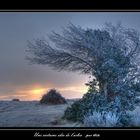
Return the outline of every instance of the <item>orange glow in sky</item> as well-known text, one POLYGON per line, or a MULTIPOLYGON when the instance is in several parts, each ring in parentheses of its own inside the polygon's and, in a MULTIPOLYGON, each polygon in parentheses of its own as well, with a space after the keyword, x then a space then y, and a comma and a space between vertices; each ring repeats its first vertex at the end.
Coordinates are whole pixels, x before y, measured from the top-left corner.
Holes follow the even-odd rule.
MULTIPOLYGON (((27 89, 18 90, 14 92, 14 93, 9 96, 10 95, 5 96, 7 95, 0 96, 0 100, 6 100, 9 99, 7 100, 11 99, 10 100, 14 98, 19 98, 21 100, 40 100, 43 94, 47 93, 49 90, 50 89, 54 87, 49 87, 47 88, 39 86, 34 86, 36 85, 32 86, 31 86, 27 89)), ((87 87, 85 86, 81 86, 77 85, 79 86, 72 86, 60 88, 56 88, 57 91, 61 93, 60 94, 64 97, 68 99, 69 98, 79 98, 83 96, 83 93, 84 95, 87 91, 87 87)))
POLYGON ((33 100, 39 100, 40 99, 42 95, 46 93, 47 89, 43 88, 34 88, 36 89, 32 89, 28 91, 30 99, 33 100))

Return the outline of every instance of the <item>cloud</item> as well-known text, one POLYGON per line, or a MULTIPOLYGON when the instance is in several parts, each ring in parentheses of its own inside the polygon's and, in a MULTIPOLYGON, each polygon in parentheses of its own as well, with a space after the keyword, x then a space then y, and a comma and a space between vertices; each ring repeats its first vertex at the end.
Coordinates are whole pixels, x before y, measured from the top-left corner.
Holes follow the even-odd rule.
POLYGON ((39 95, 33 96, 30 90, 37 88, 47 89, 50 88, 57 88, 64 96, 69 97, 80 97, 85 91, 85 87, 84 83, 88 82, 88 75, 81 75, 78 73, 67 72, 61 71, 63 72, 58 72, 53 70, 47 66, 35 65, 28 65, 28 63, 25 59, 26 55, 27 55, 25 51, 27 48, 27 40, 32 40, 38 38, 44 37, 52 31, 58 32, 62 31, 61 28, 71 22, 77 25, 80 25, 85 28, 89 27, 98 28, 103 27, 103 24, 108 21, 115 22, 118 20, 122 20, 122 23, 127 26, 132 27, 139 29, 140 13, 120 13, 122 12, 117 13, 109 12, 111 13, 99 12, 85 12, 79 13, 71 12, 43 12, 39 13, 35 12, 36 13, 18 12, 6 12, 8 13, 1 12, 0 15, 1 22, 0 23, 0 99, 9 99, 17 97, 24 99, 35 99, 40 98, 39 95))

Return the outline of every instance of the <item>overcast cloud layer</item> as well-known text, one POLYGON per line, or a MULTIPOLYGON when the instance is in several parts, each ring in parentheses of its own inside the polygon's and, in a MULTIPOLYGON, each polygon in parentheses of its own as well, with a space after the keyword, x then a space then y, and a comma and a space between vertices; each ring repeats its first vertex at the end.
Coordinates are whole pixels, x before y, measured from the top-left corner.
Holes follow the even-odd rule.
POLYGON ((31 40, 38 38, 47 37, 47 35, 53 31, 60 33, 62 31, 62 27, 66 27, 69 22, 72 22, 73 24, 82 26, 84 28, 103 28, 104 22, 111 22, 115 23, 120 20, 124 26, 140 30, 140 12, 113 12, 67 12, 0 12, 0 99, 4 99, 19 98, 26 100, 39 99, 42 93, 51 88, 56 88, 67 98, 77 98, 82 96, 86 92, 86 88, 84 84, 88 81, 88 75, 82 75, 78 73, 66 72, 57 72, 46 66, 34 65, 29 65, 27 60, 25 58, 27 54, 25 51, 27 48, 27 40, 33 41, 31 40))

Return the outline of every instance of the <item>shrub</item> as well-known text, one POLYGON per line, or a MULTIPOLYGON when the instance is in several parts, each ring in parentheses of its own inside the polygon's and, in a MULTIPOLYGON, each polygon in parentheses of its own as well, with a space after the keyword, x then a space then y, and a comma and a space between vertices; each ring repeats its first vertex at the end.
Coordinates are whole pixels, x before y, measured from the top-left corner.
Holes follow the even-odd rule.
POLYGON ((12 101, 21 101, 19 99, 15 98, 16 99, 12 99, 12 101))
MULTIPOLYGON (((77 101, 74 103, 69 107, 65 110, 63 118, 64 119, 75 121, 81 121, 82 111, 81 102, 79 102, 82 100, 80 100, 78 101, 77 101)), ((84 109, 83 111, 85 111, 84 109)))
POLYGON ((84 126, 87 127, 114 127, 118 125, 119 121, 119 115, 116 114, 110 111, 108 112, 101 112, 103 113, 99 112, 95 111, 95 112, 87 114, 88 115, 84 116, 84 120, 83 123, 84 121, 84 126))
POLYGON ((49 92, 43 95, 40 101, 41 104, 62 104, 66 103, 66 102, 65 98, 61 96, 61 94, 54 89, 51 89, 49 92))
POLYGON ((91 107, 91 103, 93 98, 94 95, 95 97, 95 95, 91 93, 88 93, 84 95, 83 98, 76 101, 69 107, 65 110, 63 118, 66 119, 74 121, 78 121, 82 122, 84 115, 89 111, 91 107))
MULTIPOLYGON (((89 114, 94 114, 96 112, 102 113, 102 112, 111 112, 119 116, 118 126, 129 126, 131 117, 130 116, 130 115, 121 109, 121 105, 123 105, 119 103, 119 98, 115 98, 117 99, 111 102, 107 102, 105 98, 104 99, 104 94, 96 92, 89 93, 89 92, 83 96, 82 99, 79 100, 74 103, 69 107, 65 110, 63 119, 66 119, 74 121, 78 121, 79 122, 84 123, 85 116, 89 116, 89 114)), ((105 116, 109 118, 110 118, 109 116, 105 116)), ((112 115, 109 113, 110 116, 112 115)), ((113 115, 112 117, 114 118, 113 115)))
POLYGON ((103 94, 101 94, 97 92, 89 92, 87 93, 82 97, 83 98, 75 102, 69 107, 65 110, 64 117, 66 119, 70 120, 83 122, 84 117, 87 113, 91 113, 95 111, 99 111, 99 112, 112 110, 111 107, 112 104, 110 103, 106 103, 106 101, 103 94))
POLYGON ((90 114, 92 114, 96 112, 102 113, 105 112, 111 112, 119 116, 118 126, 122 126, 127 127, 125 126, 130 126, 131 116, 127 111, 132 110, 134 110, 137 103, 136 102, 135 96, 131 90, 125 86, 123 89, 119 90, 119 92, 115 94, 109 91, 107 99, 105 96, 104 91, 101 91, 96 88, 97 84, 96 80, 92 79, 94 80, 86 84, 89 88, 88 92, 78 101, 77 101, 69 107, 66 110, 64 114, 64 118, 70 120, 74 121, 78 121, 84 123, 85 116, 88 116, 90 112, 90 114), (133 98, 133 100, 128 100, 128 98, 133 98))
POLYGON ((139 107, 134 111, 129 112, 130 116, 131 114, 131 119, 130 124, 131 126, 140 127, 140 108, 139 107))

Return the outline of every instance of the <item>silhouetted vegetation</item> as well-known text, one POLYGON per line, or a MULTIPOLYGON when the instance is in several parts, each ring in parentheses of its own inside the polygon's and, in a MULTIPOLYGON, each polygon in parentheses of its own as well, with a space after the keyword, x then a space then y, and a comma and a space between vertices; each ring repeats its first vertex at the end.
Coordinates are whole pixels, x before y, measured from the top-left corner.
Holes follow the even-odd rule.
POLYGON ((43 95, 40 101, 41 104, 65 104, 66 103, 66 99, 63 97, 62 97, 60 93, 54 89, 51 89, 49 92, 43 95))

